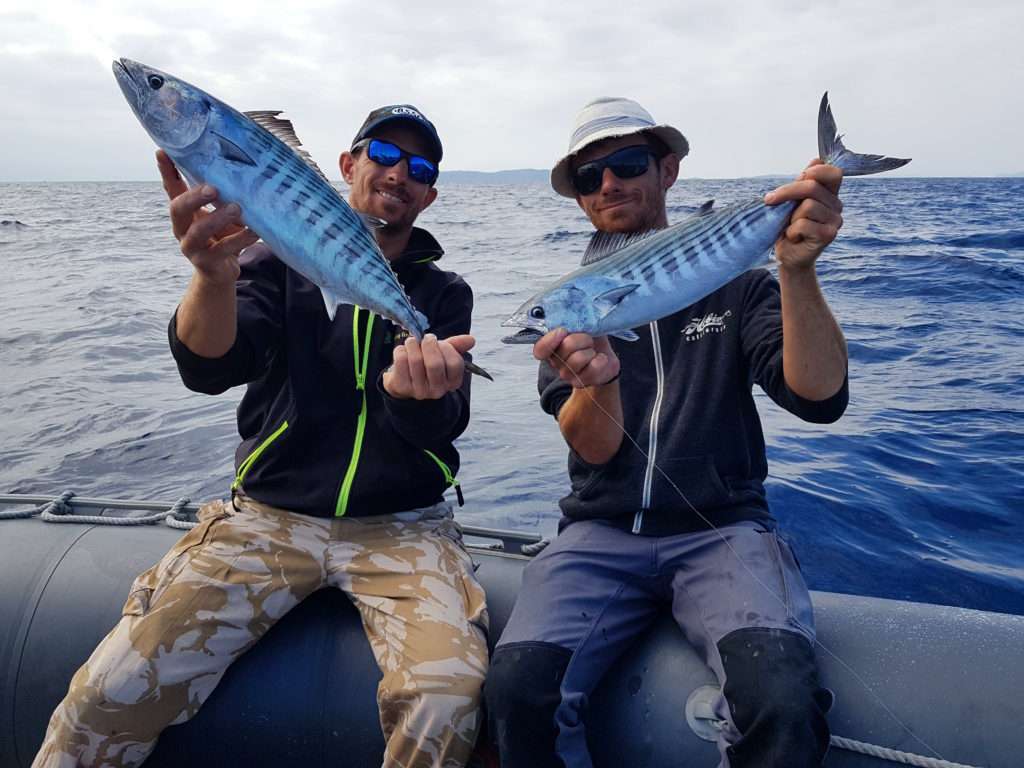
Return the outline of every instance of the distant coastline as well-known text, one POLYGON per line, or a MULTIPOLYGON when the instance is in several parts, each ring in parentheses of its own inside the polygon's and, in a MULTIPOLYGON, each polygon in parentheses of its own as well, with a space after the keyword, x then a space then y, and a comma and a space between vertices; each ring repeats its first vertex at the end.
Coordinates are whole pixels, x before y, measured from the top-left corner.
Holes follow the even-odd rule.
MULTIPOLYGON (((550 171, 545 169, 513 169, 488 172, 484 171, 463 170, 441 171, 438 184, 506 185, 511 184, 540 184, 546 186, 550 183, 550 171)), ((745 178, 763 179, 780 178, 786 178, 788 174, 761 174, 745 178)))
POLYGON ((464 170, 442 171, 439 177, 438 183, 489 185, 520 184, 549 184, 550 171, 542 169, 512 169, 491 172, 464 170))

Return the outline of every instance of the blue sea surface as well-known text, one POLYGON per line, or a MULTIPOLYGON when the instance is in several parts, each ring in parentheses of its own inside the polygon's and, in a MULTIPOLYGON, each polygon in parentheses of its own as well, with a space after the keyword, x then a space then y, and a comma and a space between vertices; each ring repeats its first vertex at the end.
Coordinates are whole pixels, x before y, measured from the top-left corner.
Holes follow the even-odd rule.
MULTIPOLYGON (((847 179, 843 188, 845 226, 818 264, 823 289, 849 341, 851 400, 845 417, 834 425, 806 425, 757 394, 769 448, 769 503, 796 547, 811 588, 1024 614, 1024 187, 1024 179, 888 179, 847 179)), ((158 183, 0 184, 0 379, 0 493, 55 493, 68 489, 82 496, 203 500, 227 495, 236 440, 234 412, 241 390, 214 397, 190 393, 182 386, 167 348, 166 325, 191 273, 170 232, 163 191, 158 183)), ((540 185, 441 185, 439 199, 420 219, 447 248, 441 265, 462 273, 475 290, 476 359, 497 381, 474 381, 472 423, 459 442, 466 505, 457 512, 464 523, 552 534, 558 521, 557 499, 567 492, 566 449, 553 420, 539 410, 530 347, 501 345, 501 321, 536 289, 577 265, 591 229, 577 206, 540 185)), ((774 180, 681 180, 670 194, 670 219, 677 220, 711 197, 726 204, 772 188, 774 180)))

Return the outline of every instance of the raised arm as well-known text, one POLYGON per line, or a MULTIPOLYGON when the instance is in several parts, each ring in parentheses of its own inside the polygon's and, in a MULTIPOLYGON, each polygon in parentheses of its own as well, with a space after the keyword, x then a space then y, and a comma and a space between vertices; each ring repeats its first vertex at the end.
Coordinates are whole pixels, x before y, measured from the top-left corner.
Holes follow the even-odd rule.
POLYGON ((208 358, 219 358, 230 350, 236 338, 237 316, 235 284, 240 272, 238 254, 258 240, 258 236, 241 225, 241 210, 234 203, 209 213, 203 206, 217 202, 216 190, 206 185, 188 188, 170 158, 161 150, 156 156, 164 188, 170 200, 170 214, 174 235, 178 239, 182 252, 194 267, 193 276, 180 303, 177 314, 177 334, 181 342, 194 354, 208 358))
POLYGON ((842 170, 816 159, 812 161, 798 179, 771 192, 765 198, 765 203, 774 204, 789 200, 799 201, 788 226, 775 245, 775 254, 779 264, 783 334, 783 370, 786 383, 793 392, 808 400, 820 401, 831 397, 842 387, 847 371, 847 351, 845 339, 822 294, 816 274, 816 262, 821 253, 835 238, 842 224, 842 204, 838 196, 842 178, 842 170))

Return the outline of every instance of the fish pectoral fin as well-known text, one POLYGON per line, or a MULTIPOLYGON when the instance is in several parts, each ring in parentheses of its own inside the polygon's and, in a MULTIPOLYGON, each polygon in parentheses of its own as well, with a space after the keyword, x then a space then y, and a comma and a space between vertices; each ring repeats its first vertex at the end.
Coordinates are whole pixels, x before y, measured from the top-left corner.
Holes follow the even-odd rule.
POLYGON ((242 149, 236 144, 219 134, 214 134, 218 141, 221 156, 225 159, 235 162, 253 166, 257 163, 242 149))
POLYGON ((638 288, 640 284, 634 283, 619 285, 603 292, 594 297, 594 302, 598 307, 601 317, 603 317, 613 310, 626 296, 630 294, 638 288))
POLYGON ((607 334, 609 335, 625 341, 634 342, 639 340, 639 335, 630 330, 626 329, 618 332, 607 334))

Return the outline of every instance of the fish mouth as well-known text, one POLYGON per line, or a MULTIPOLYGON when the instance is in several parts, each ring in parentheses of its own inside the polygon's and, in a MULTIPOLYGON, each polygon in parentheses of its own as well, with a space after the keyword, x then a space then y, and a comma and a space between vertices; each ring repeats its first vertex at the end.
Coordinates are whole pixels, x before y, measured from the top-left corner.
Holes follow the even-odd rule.
POLYGON ((523 313, 517 313, 501 323, 502 327, 520 328, 520 331, 504 337, 500 340, 507 344, 533 344, 548 332, 543 322, 534 319, 523 313))
POLYGON ((137 82, 132 74, 132 73, 127 64, 135 64, 129 60, 122 57, 113 61, 112 65, 115 75, 122 75, 134 82, 137 82))
POLYGON ((532 328, 524 328, 513 334, 501 338, 501 342, 507 344, 534 344, 542 338, 544 334, 539 330, 532 328))
POLYGON ((112 66, 113 73, 124 95, 131 105, 134 106, 140 103, 142 89, 140 83, 133 74, 133 70, 137 70, 140 66, 135 62, 126 58, 121 58, 113 61, 112 66))

